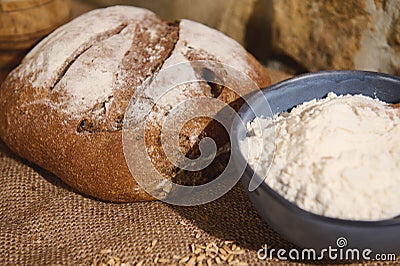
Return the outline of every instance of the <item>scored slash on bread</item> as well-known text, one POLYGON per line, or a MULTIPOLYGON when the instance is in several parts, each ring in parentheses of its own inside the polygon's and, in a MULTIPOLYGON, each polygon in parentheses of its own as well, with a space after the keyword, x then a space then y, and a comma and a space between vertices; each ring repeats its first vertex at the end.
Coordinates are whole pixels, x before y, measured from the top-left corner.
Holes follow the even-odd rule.
MULTIPOLYGON (((37 45, 3 83, 0 92, 0 137, 18 155, 57 175, 64 181, 81 192, 105 200, 122 202, 153 199, 134 180, 125 162, 122 145, 122 130, 124 114, 131 98, 144 82, 151 82, 151 78, 160 71, 177 63, 196 60, 212 60, 227 64, 248 75, 260 87, 270 86, 270 80, 261 65, 236 42, 223 34, 198 23, 186 20, 171 23, 160 20, 155 14, 145 9, 123 6, 117 6, 89 12, 60 27, 37 45)), ((197 184, 212 179, 215 164, 202 172, 184 173, 169 163, 160 145, 161 128, 158 123, 177 103, 199 96, 215 97, 229 104, 241 101, 235 92, 220 86, 201 83, 184 85, 181 89, 172 90, 169 96, 161 99, 154 110, 155 118, 146 125, 146 142, 151 160, 159 172, 181 184, 197 184)), ((229 139, 225 131, 209 118, 197 118, 188 122, 181 132, 181 150, 194 158, 198 152, 196 147, 201 137, 208 136, 215 137, 221 148, 229 139)))

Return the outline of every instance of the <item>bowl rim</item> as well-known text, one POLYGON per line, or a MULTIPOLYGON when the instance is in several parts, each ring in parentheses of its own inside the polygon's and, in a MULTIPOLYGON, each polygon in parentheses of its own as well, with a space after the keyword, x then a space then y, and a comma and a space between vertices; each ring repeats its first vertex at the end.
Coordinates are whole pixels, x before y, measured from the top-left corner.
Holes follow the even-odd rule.
MULTIPOLYGON (((375 227, 400 226, 400 215, 392 218, 377 220, 354 220, 330 217, 314 213, 301 208, 287 199, 269 186, 262 178, 255 173, 246 160, 239 145, 240 139, 237 130, 233 130, 233 154, 235 154, 236 158, 246 165, 243 175, 247 174, 255 178, 261 179, 263 180, 260 186, 253 192, 247 191, 247 193, 252 193, 260 189, 265 193, 267 193, 282 206, 297 216, 303 217, 305 219, 310 219, 324 223, 328 223, 337 225, 368 228, 375 227)), ((328 75, 342 75, 363 74, 372 77, 377 77, 389 79, 393 82, 398 83, 400 88, 400 77, 378 72, 361 70, 324 70, 326 71, 321 71, 302 74, 279 82, 267 87, 261 89, 263 95, 267 94, 304 79, 316 78, 322 78, 328 75)), ((245 104, 240 109, 238 113, 238 117, 242 118, 243 115, 251 111, 249 105, 245 104)), ((249 103, 253 102, 257 98, 257 94, 249 96, 246 102, 249 103)), ((239 121, 234 121, 231 129, 237 129, 239 121)))

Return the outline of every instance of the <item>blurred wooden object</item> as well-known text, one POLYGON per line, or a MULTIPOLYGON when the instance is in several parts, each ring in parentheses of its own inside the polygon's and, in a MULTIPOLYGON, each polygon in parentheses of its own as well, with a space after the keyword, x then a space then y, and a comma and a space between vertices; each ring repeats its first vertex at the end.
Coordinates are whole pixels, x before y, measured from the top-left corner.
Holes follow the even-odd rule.
POLYGON ((59 26, 69 20, 71 12, 71 0, 2 0, 0 3, 0 65, 1 73, 11 69, 17 65, 29 49, 37 43, 42 38, 59 26))

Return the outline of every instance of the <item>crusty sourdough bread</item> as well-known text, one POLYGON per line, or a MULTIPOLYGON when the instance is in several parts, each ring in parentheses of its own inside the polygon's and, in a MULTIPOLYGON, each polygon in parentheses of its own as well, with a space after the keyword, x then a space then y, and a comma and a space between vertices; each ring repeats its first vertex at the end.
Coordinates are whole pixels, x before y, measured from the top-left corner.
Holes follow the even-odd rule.
MULTIPOLYGON (((0 89, 0 137, 18 155, 57 175, 64 181, 81 192, 105 200, 121 202, 152 199, 134 180, 125 162, 122 144, 122 129, 124 114, 131 98, 139 87, 148 79, 164 68, 179 62, 203 59, 212 60, 228 64, 245 73, 261 87, 269 85, 271 81, 261 65, 236 42, 219 32, 198 23, 186 20, 170 23, 161 20, 150 11, 133 7, 117 6, 89 12, 59 28, 42 41, 27 55, 19 66, 7 78, 0 89)), ((212 166, 205 171, 196 173, 183 173, 168 161, 159 144, 161 130, 155 122, 146 126, 146 144, 149 148, 149 155, 156 168, 165 176, 182 184, 195 184, 207 182, 212 176, 212 166)), ((205 132, 217 140, 218 146, 222 146, 227 140, 226 132, 208 118, 198 118, 188 122, 182 130, 180 137, 181 151, 195 158, 197 152, 196 145, 205 132)), ((172 98, 174 103, 177 98, 183 100, 200 95, 221 99, 227 103, 239 102, 237 94, 225 88, 214 87, 205 83, 185 87, 184 93, 177 94, 172 98)), ((159 108, 153 112, 166 113, 168 108, 159 108)))

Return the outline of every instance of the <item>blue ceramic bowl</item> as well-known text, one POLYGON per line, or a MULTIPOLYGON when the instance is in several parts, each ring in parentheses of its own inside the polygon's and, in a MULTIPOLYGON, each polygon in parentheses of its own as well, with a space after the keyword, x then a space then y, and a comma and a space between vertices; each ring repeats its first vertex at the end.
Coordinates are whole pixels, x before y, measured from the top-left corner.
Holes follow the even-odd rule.
MULTIPOLYGON (((255 190, 250 192, 248 189, 250 180, 255 173, 247 164, 239 145, 240 141, 244 139, 247 133, 245 127, 236 120, 232 128, 232 147, 235 164, 240 166, 247 165, 242 178, 242 182, 256 210, 272 228, 289 241, 301 248, 312 248, 318 251, 329 247, 338 248, 337 240, 344 237, 347 241, 347 248, 356 248, 361 251, 369 248, 374 253, 394 253, 400 256, 400 218, 396 218, 378 221, 356 221, 331 218, 318 215, 305 211, 288 201, 272 189, 264 182, 255 190)), ((250 109, 248 105, 243 106, 239 113, 240 118, 245 122, 252 121, 255 117, 255 113, 266 115, 277 114, 288 110, 306 101, 324 98, 330 91, 339 94, 362 94, 367 96, 376 97, 383 101, 390 103, 400 103, 400 78, 380 73, 361 71, 325 71, 316 73, 301 75, 284 81, 262 90, 270 105, 271 110, 265 106, 265 100, 255 95, 249 98, 248 102, 255 109, 250 109)))

